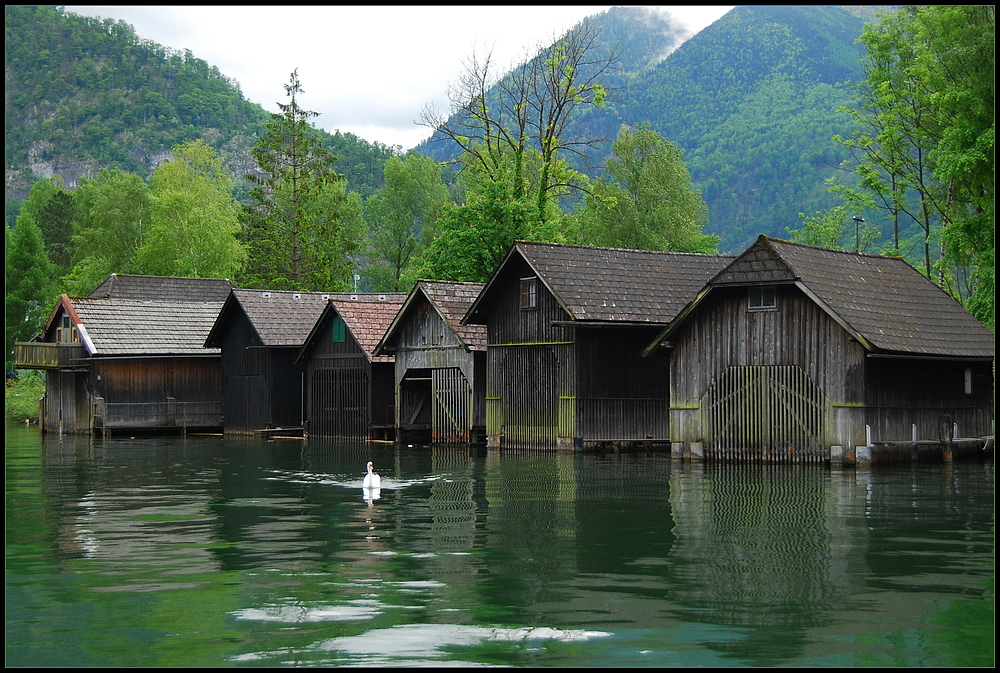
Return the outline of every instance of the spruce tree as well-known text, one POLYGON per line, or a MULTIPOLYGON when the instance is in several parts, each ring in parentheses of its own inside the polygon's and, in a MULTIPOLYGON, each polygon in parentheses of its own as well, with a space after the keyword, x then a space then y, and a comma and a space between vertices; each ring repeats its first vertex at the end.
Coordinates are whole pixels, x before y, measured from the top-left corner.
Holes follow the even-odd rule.
POLYGON ((296 69, 284 87, 290 102, 278 104, 281 112, 273 114, 265 134, 251 152, 260 171, 246 176, 251 185, 252 205, 244 209, 244 222, 249 254, 247 273, 243 280, 243 285, 279 289, 324 290, 346 289, 351 268, 347 258, 357 245, 357 236, 348 232, 354 223, 345 220, 340 202, 347 198, 340 176, 333 169, 335 157, 321 146, 310 120, 319 114, 299 107, 298 100, 303 91, 296 69))

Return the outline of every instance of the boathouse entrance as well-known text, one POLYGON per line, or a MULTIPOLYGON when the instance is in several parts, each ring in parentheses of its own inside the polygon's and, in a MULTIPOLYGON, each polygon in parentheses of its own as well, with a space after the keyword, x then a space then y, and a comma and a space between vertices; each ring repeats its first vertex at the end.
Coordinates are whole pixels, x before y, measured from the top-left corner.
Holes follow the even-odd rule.
POLYGON ((702 404, 706 455, 719 458, 742 458, 765 461, 806 460, 826 460, 824 446, 826 401, 823 392, 801 367, 793 366, 734 366, 726 369, 704 396, 702 404))

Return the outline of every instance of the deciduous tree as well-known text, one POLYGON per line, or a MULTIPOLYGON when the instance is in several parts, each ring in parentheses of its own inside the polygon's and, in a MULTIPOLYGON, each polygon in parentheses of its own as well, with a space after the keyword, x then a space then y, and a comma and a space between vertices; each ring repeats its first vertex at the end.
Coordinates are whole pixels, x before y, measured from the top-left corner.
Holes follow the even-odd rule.
POLYGON ((632 129, 624 125, 612 145, 613 155, 607 162, 604 180, 596 182, 584 201, 584 208, 579 215, 581 242, 585 244, 651 250, 717 253, 719 237, 702 233, 708 222, 708 210, 699 192, 692 187, 690 174, 683 162, 680 148, 650 128, 643 126, 632 129))
MULTIPOLYGON (((422 262, 422 267, 460 275, 446 258, 448 245, 474 246, 467 251, 479 264, 495 258, 497 247, 506 250, 516 237, 550 242, 562 237, 559 200, 571 190, 587 187, 589 179, 569 166, 568 156, 586 154, 588 148, 602 139, 573 132, 572 125, 583 108, 603 106, 607 93, 602 81, 617 56, 600 46, 596 28, 577 27, 508 74, 501 76, 491 56, 470 58, 461 81, 450 92, 452 108, 446 118, 427 108, 422 115, 423 123, 461 147, 462 180, 468 201, 449 210, 442 224, 445 242, 435 241, 422 262), (487 247, 474 250, 475 240, 487 247)), ((494 267, 475 267, 473 276, 489 275, 494 267)))
POLYGON ((144 244, 150 228, 150 197, 147 185, 139 176, 115 170, 102 172, 94 179, 82 179, 74 194, 76 217, 74 224, 74 246, 73 268, 64 280, 65 289, 69 294, 86 295, 112 273, 141 273, 137 260, 137 252, 144 244))
POLYGON ((901 245, 899 233, 907 222, 917 224, 922 236, 922 269, 930 276, 936 265, 938 282, 966 301, 968 307, 987 325, 993 326, 995 285, 994 264, 995 9, 991 6, 959 6, 908 6, 880 16, 879 22, 867 25, 860 41, 866 46, 865 76, 851 111, 857 126, 850 138, 836 138, 855 152, 854 171, 860 179, 858 189, 844 191, 858 203, 884 210, 892 220, 898 249, 901 245))
POLYGON ((369 228, 367 247, 368 265, 364 273, 375 290, 408 291, 415 279, 410 272, 412 261, 435 236, 438 221, 449 199, 448 191, 442 179, 440 164, 428 157, 412 153, 405 157, 392 157, 386 163, 384 169, 385 186, 365 202, 365 213, 369 228))
POLYGON ((241 231, 236 204, 231 195, 232 181, 223 169, 218 155, 201 140, 181 144, 172 151, 173 159, 156 170, 150 178, 151 226, 147 237, 137 253, 138 266, 144 274, 186 277, 212 277, 235 278, 244 263, 247 251, 238 237, 241 231))
POLYGON ((29 214, 23 214, 18 217, 14 230, 5 227, 5 370, 10 373, 14 357, 14 343, 31 339, 42 327, 53 298, 49 266, 46 255, 44 241, 40 230, 29 214))

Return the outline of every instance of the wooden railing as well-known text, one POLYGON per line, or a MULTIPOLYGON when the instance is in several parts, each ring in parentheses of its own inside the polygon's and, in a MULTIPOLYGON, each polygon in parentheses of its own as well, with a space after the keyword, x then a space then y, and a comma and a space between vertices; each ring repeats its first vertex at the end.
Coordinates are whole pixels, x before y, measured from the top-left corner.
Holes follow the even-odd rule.
POLYGON ((22 342, 16 342, 16 366, 25 369, 79 369, 86 368, 87 364, 85 360, 86 355, 82 344, 78 343, 22 342))
POLYGON ((221 428, 223 419, 221 401, 191 402, 179 402, 171 398, 156 402, 134 403, 109 403, 99 396, 93 403, 93 417, 92 426, 95 431, 109 431, 115 429, 153 429, 221 428))

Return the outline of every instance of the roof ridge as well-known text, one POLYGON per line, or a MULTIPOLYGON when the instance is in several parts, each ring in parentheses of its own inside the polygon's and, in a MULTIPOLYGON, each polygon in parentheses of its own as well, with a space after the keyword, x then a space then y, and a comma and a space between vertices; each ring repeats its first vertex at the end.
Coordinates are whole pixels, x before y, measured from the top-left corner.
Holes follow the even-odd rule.
POLYGON ((579 244, 544 242, 519 239, 514 241, 514 245, 523 244, 537 246, 545 246, 591 250, 601 250, 649 254, 654 255, 683 255, 709 257, 731 257, 736 255, 732 253, 705 253, 670 251, 660 251, 604 246, 594 246, 579 244))

